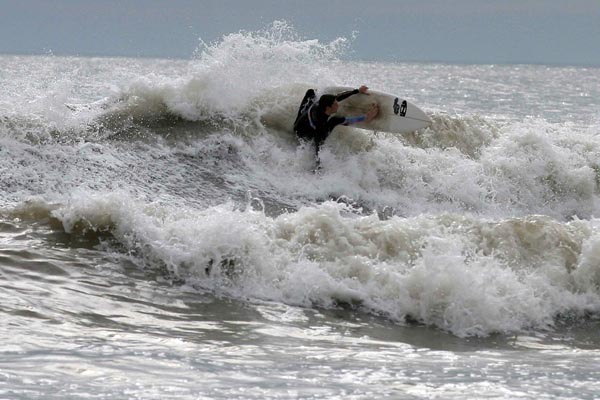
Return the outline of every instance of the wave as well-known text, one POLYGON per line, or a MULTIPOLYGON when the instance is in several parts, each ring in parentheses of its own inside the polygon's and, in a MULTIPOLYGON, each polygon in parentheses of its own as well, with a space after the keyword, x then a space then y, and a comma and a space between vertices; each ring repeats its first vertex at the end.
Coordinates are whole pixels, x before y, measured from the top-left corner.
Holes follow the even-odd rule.
POLYGON ((328 308, 350 306, 403 323, 408 320, 434 326, 460 336, 485 335, 518 332, 529 329, 550 329, 562 318, 580 318, 600 312, 600 223, 596 220, 562 223, 543 216, 505 219, 495 221, 453 214, 425 215, 409 218, 393 217, 383 221, 375 215, 358 215, 348 206, 334 202, 301 208, 297 212, 270 217, 255 207, 237 208, 231 203, 202 210, 170 208, 150 203, 141 203, 121 192, 102 195, 78 195, 65 204, 25 204, 12 211, 12 216, 50 219, 66 233, 76 236, 110 233, 124 249, 117 250, 134 256, 139 264, 150 270, 166 270, 174 280, 199 290, 237 298, 278 301, 293 305, 328 308))
POLYGON ((536 120, 513 123, 498 122, 477 116, 433 115, 434 125, 412 135, 401 136, 370 132, 348 127, 334 131, 321 152, 322 172, 316 175, 311 172, 314 167, 313 150, 308 146, 301 146, 290 130, 285 129, 293 105, 291 101, 255 115, 237 128, 222 121, 193 122, 176 119, 148 123, 144 129, 139 125, 104 139, 75 136, 70 141, 55 133, 42 140, 23 139, 25 130, 16 134, 18 141, 4 136, 0 141, 4 155, 0 162, 6 172, 0 178, 4 196, 48 195, 48 199, 59 199, 81 186, 102 191, 113 191, 116 185, 152 198, 159 194, 171 198, 189 193, 184 202, 219 202, 223 198, 234 198, 243 202, 248 191, 262 195, 275 212, 333 198, 344 197, 364 208, 388 215, 414 216, 423 213, 451 212, 493 217, 520 216, 544 214, 556 219, 589 218, 598 213, 600 189, 599 145, 594 137, 563 126, 536 120), (218 183, 215 193, 204 193, 218 183))
POLYGON ((183 75, 177 78, 165 78, 154 74, 136 79, 124 88, 111 102, 109 110, 102 111, 96 121, 109 129, 124 122, 152 126, 186 122, 194 122, 220 129, 227 129, 243 134, 252 135, 262 127, 261 116, 283 109, 287 110, 287 105, 296 104, 305 89, 296 89, 290 82, 310 82, 314 85, 324 85, 336 79, 335 67, 339 62, 338 57, 346 47, 347 39, 339 38, 327 43, 300 38, 285 21, 276 21, 266 29, 256 32, 241 32, 224 36, 220 42, 212 44, 201 43, 183 75))
POLYGON ((479 116, 454 116, 442 114, 434 114, 430 116, 433 122, 431 126, 414 133, 404 135, 405 140, 412 145, 423 149, 432 148, 437 148, 442 150, 455 149, 472 158, 480 158, 481 152, 500 136, 502 128, 502 124, 479 116))
MULTIPOLYGON (((235 33, 214 44, 201 44, 195 59, 179 67, 173 75, 161 70, 129 78, 136 69, 128 66, 121 86, 112 94, 89 103, 63 105, 69 123, 48 123, 43 119, 10 116, 0 120, 0 127, 8 154, 1 162, 14 175, 0 178, 0 185, 9 193, 44 195, 50 190, 69 194, 79 185, 110 191, 118 184, 133 193, 167 193, 171 199, 180 190, 173 182, 194 182, 206 188, 220 174, 232 189, 225 197, 245 198, 241 194, 251 191, 273 199, 272 203, 293 204, 294 209, 315 201, 345 196, 365 208, 405 216, 441 212, 465 212, 488 217, 545 214, 557 219, 588 218, 597 214, 600 177, 600 149, 595 136, 567 124, 552 124, 542 119, 503 119, 482 115, 450 115, 442 112, 430 113, 434 123, 430 128, 402 136, 340 127, 328 140, 322 152, 323 174, 313 175, 314 161, 311 148, 299 145, 290 128, 299 102, 306 88, 347 84, 356 77, 347 71, 348 63, 338 58, 347 41, 339 39, 326 43, 299 38, 286 23, 275 23, 264 31, 235 33), (191 173, 182 166, 209 177, 209 182, 190 178, 191 173), (27 163, 24 172, 11 168, 16 162, 27 163), (157 166, 150 174, 146 165, 157 166), (102 168, 102 161, 108 164, 108 171, 102 168), (11 142, 12 137, 26 144, 11 142)), ((398 75, 395 65, 385 65, 385 77, 398 75)), ((398 82, 384 80, 391 88, 398 82)), ((375 67, 361 64, 359 69, 375 67)), ((161 68, 166 64, 152 64, 161 68)))
MULTIPOLYGON (((143 268, 168 274, 173 280, 201 291, 243 299, 264 299, 309 307, 351 307, 402 322, 411 321, 435 326, 461 336, 550 328, 564 318, 596 315, 599 309, 600 263, 597 214, 600 207, 600 145, 594 133, 571 124, 535 118, 430 111, 433 126, 405 136, 344 127, 333 132, 320 152, 322 171, 314 173, 314 148, 299 144, 290 129, 299 102, 307 87, 355 85, 377 65, 344 62, 337 57, 345 41, 325 43, 297 38, 286 25, 276 24, 264 32, 242 32, 224 37, 220 43, 200 46, 195 59, 183 64, 148 62, 150 72, 140 76, 136 65, 125 60, 118 79, 113 81, 111 61, 103 78, 107 80, 82 101, 71 101, 68 85, 58 84, 50 98, 6 112, 0 119, 0 185, 1 217, 49 225, 53 231, 73 237, 73 246, 80 242, 132 258, 143 268)), ((411 84, 394 80, 394 76, 416 76, 412 94, 426 81, 418 66, 385 64, 373 89, 410 94, 411 84)), ((437 93, 439 81, 423 92, 437 93)), ((56 62, 58 70, 72 64, 56 62)), ((436 94, 425 105, 440 101, 436 94)))
POLYGON ((181 137, 183 133, 202 137, 209 133, 226 131, 243 136, 254 136, 264 133, 267 127, 280 134, 290 134, 297 101, 309 85, 299 84, 267 89, 259 97, 247 98, 243 108, 240 104, 235 110, 220 109, 209 99, 203 99, 212 95, 195 79, 191 82, 186 83, 181 86, 155 86, 138 83, 116 99, 110 99, 97 105, 69 105, 77 113, 89 113, 95 110, 96 116, 88 122, 85 128, 88 133, 95 133, 89 139, 106 139, 123 138, 135 140, 148 135, 170 136, 181 137), (184 105, 180 103, 174 104, 173 97, 196 97, 184 105))

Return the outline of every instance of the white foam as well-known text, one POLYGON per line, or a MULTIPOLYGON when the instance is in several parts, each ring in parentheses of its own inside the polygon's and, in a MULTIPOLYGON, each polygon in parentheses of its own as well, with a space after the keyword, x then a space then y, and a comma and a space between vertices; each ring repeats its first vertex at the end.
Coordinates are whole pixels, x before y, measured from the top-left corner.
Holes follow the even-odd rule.
POLYGON ((174 275, 197 287, 234 297, 278 301, 292 305, 331 307, 340 303, 355 304, 368 311, 402 321, 406 316, 462 336, 519 331, 530 328, 550 328, 558 315, 600 311, 599 270, 595 262, 598 238, 596 224, 582 221, 562 224, 547 219, 509 220, 496 222, 450 215, 398 218, 382 221, 375 216, 357 216, 338 203, 328 202, 274 218, 252 209, 236 210, 230 203, 202 211, 171 209, 155 204, 142 204, 121 193, 106 195, 91 195, 82 193, 52 212, 69 232, 82 223, 93 229, 110 229, 118 240, 153 268, 167 267, 174 275))
POLYGON ((188 63, 185 73, 176 78, 153 74, 139 77, 123 87, 118 98, 124 101, 117 109, 125 109, 135 115, 145 113, 148 117, 165 111, 190 121, 200 121, 217 117, 226 120, 239 120, 241 115, 258 106, 257 99, 261 98, 261 108, 265 103, 274 108, 280 101, 286 99, 288 93, 277 93, 271 89, 297 82, 309 82, 313 85, 327 84, 335 80, 335 67, 339 55, 346 47, 347 39, 339 38, 329 43, 322 43, 316 40, 306 40, 299 37, 288 23, 277 21, 260 32, 240 32, 224 36, 220 42, 212 44, 201 42, 194 59, 188 63), (263 98, 268 91, 276 97, 269 100, 263 98))

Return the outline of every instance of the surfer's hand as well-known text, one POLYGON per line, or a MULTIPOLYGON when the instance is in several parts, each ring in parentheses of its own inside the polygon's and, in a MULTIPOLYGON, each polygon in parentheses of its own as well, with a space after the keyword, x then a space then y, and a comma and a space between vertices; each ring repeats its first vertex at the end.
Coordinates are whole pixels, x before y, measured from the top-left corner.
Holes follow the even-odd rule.
POLYGON ((379 106, 376 104, 369 110, 366 115, 366 122, 369 122, 375 118, 378 114, 379 110, 379 106))
POLYGON ((358 92, 363 94, 367 93, 368 89, 368 87, 364 85, 362 85, 358 90, 360 91, 358 92))

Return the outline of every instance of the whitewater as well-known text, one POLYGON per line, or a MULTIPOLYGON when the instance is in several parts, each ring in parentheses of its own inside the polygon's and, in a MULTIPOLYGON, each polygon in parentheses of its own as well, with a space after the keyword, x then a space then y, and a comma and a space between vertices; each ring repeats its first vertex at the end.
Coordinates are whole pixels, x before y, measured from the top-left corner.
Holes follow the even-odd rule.
POLYGON ((0 60, 0 371, 0 397, 14 399, 81 399, 90 398, 196 399, 551 398, 593 399, 600 391, 600 219, 600 68, 533 65, 462 65, 348 61, 353 41, 342 38, 327 43, 301 38, 287 24, 277 23, 264 31, 233 33, 212 44, 203 43, 189 60, 1 55, 0 60), (306 88, 364 85, 408 99, 430 115, 433 126, 405 136, 346 127, 336 128, 321 151, 321 171, 314 173, 314 149, 298 142, 290 127, 306 88))

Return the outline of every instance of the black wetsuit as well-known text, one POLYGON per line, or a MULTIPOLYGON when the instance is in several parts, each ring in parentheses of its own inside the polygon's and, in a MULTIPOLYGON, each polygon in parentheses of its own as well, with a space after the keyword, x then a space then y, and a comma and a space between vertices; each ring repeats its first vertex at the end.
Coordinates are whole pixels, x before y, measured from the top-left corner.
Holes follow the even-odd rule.
MULTIPOLYGON (((306 93, 302 101, 294 126, 294 130, 296 134, 301 140, 309 141, 313 140, 316 148, 317 162, 318 160, 318 154, 321 146, 335 127, 348 122, 345 117, 337 116, 329 116, 323 111, 319 109, 318 105, 315 101, 315 90, 309 89, 306 93)), ((358 89, 344 92, 336 95, 336 101, 341 101, 351 96, 359 93, 358 89)))

